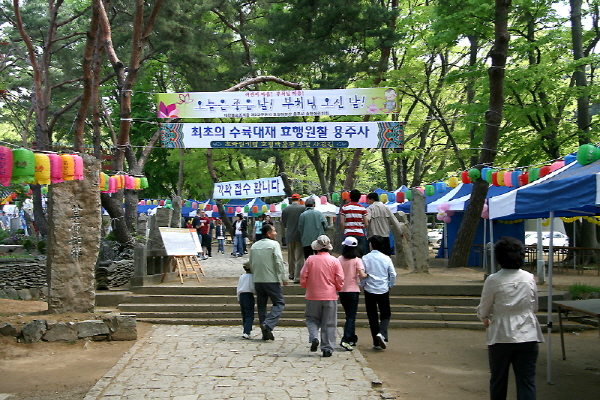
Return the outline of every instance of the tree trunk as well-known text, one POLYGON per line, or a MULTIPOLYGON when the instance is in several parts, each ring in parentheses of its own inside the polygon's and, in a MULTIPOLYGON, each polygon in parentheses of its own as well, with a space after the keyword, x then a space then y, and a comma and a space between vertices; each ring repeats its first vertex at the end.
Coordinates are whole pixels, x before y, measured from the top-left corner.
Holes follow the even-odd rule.
MULTIPOLYGON (((583 37, 581 19, 582 0, 570 0, 571 10, 570 14, 573 52, 574 60, 576 61, 585 57, 583 46, 583 37)), ((588 135, 590 122, 589 107, 589 96, 585 90, 581 90, 577 102, 577 124, 579 131, 579 144, 585 144, 590 142, 590 138, 588 135)), ((582 64, 577 67, 574 73, 574 77, 576 82, 576 86, 580 88, 587 88, 586 68, 587 64, 582 64)))
MULTIPOLYGON (((510 36, 508 32, 508 17, 511 0, 496 0, 494 25, 495 23, 495 39, 494 46, 491 52, 492 65, 488 71, 490 82, 490 97, 489 108, 485 115, 486 127, 482 149, 479 161, 479 168, 488 165, 492 165, 496 155, 504 101, 503 91, 506 61, 508 50, 508 44, 510 36)), ((470 200, 451 252, 449 262, 449 267, 466 267, 472 243, 475 236, 489 185, 486 181, 481 178, 475 181, 470 200)))
POLYGON ((353 158, 347 170, 347 176, 343 186, 343 190, 351 190, 353 189, 356 172, 360 164, 360 160, 362 156, 363 148, 357 148, 354 152, 353 158))
POLYGON ((286 172, 285 163, 282 155, 278 153, 275 157, 275 163, 277 167, 279 172, 279 176, 281 176, 284 186, 284 191, 287 197, 291 197, 293 193, 292 192, 290 183, 286 172))

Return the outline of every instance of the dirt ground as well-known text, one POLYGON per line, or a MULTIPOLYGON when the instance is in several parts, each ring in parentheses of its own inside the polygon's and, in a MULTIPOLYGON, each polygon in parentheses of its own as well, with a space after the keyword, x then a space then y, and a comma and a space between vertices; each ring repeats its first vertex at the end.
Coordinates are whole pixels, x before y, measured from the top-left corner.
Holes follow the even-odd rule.
MULTIPOLYGON (((360 339, 359 348, 390 394, 394 394, 398 400, 433 400, 484 399, 488 397, 487 382, 489 378, 484 332, 461 330, 391 330, 388 348, 383 351, 371 350, 368 328, 359 328, 358 333, 360 339)), ((0 399, 21 400, 82 400, 88 391, 121 357, 135 342, 105 342, 79 341, 73 344, 40 342, 31 344, 16 343, 11 338, 0 336, 0 399)), ((546 344, 541 344, 537 378, 539 399, 551 400, 558 399, 596 400, 600 391, 600 342, 597 330, 566 334, 567 361, 561 360, 559 334, 552 334, 552 385, 547 384, 546 344)), ((10 320, 14 322, 43 318, 60 320, 68 317, 40 315, 46 308, 45 302, 4 300, 0 299, 0 323, 10 320)), ((152 326, 148 324, 138 323, 138 336, 143 336, 152 326)), ((511 385, 509 400, 515 399, 514 389, 511 385)), ((85 314, 68 316, 88 319, 85 314)))

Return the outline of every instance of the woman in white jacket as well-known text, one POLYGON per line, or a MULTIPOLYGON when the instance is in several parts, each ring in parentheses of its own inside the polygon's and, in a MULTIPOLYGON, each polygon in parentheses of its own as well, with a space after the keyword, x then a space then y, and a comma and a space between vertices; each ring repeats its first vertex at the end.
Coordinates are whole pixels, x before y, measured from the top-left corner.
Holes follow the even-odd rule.
POLYGON ((511 364, 514 369, 518 400, 535 400, 536 396, 535 374, 538 351, 538 343, 544 341, 540 326, 535 314, 538 308, 537 286, 533 275, 521 269, 525 258, 525 248, 522 242, 512 237, 502 237, 494 246, 495 256, 502 269, 498 272, 489 276, 485 282, 480 303, 477 309, 477 315, 487 329, 487 340, 490 370, 490 400, 505 400, 507 395, 508 376, 511 364))

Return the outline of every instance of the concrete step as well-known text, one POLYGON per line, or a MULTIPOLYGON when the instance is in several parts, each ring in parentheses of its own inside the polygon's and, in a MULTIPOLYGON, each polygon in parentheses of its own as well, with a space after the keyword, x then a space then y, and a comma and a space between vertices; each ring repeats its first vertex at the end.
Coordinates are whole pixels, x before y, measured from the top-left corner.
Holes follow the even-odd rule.
MULTIPOLYGON (((231 294, 182 295, 180 294, 168 295, 156 295, 136 294, 125 296, 119 305, 119 309, 123 304, 237 304, 237 300, 235 293, 231 294)), ((390 304, 397 304, 419 306, 445 306, 468 307, 476 307, 479 303, 479 298, 460 296, 390 296, 390 304)), ((304 295, 284 295, 286 304, 304 304, 305 300, 304 295)))
MULTIPOLYGON (((129 309, 127 310, 121 310, 121 314, 128 314, 135 315, 139 318, 184 318, 201 319, 240 318, 240 310, 207 310, 202 312, 192 311, 172 311, 150 310, 144 311, 129 309)), ((425 320, 448 321, 468 321, 477 322, 478 320, 475 314, 461 314, 439 313, 432 312, 422 313, 396 312, 392 311, 392 317, 403 320, 425 320)), ((304 319, 304 310, 298 310, 294 311, 286 309, 282 315, 281 319, 304 319)), ((341 308, 338 312, 338 320, 343 320, 346 316, 341 308)), ((365 310, 359 310, 359 315, 366 315, 365 310)))
MULTIPOLYGON (((390 292, 391 296, 469 296, 480 297, 483 285, 479 283, 459 285, 403 285, 400 283, 393 287, 390 292)), ((160 295, 214 295, 230 293, 235 293, 236 289, 235 286, 212 286, 208 287, 200 286, 138 286, 130 289, 133 294, 160 295)), ((291 284, 283 287, 284 295, 304 295, 305 289, 297 284, 291 284)))
MULTIPOLYGON (((213 304, 210 303, 194 304, 181 303, 171 304, 131 303, 124 303, 119 305, 120 311, 132 311, 136 312, 153 311, 176 312, 193 312, 222 311, 239 311, 239 304, 231 302, 227 303, 213 304)), ((433 313, 472 314, 476 311, 474 307, 438 306, 407 305, 401 304, 391 304, 391 309, 393 313, 404 312, 411 313, 433 313)), ((306 303, 286 303, 285 311, 304 311, 306 303)), ((365 311, 365 307, 362 302, 358 307, 358 311, 365 311)), ((338 307, 342 312, 342 306, 338 302, 338 307)))
MULTIPOLYGON (((464 329, 485 330, 480 322, 462 321, 421 320, 400 320, 391 318, 389 328, 449 328, 464 329)), ((206 319, 198 318, 150 317, 138 316, 137 321, 159 324, 188 325, 240 325, 241 330, 241 321, 239 316, 236 318, 214 318, 206 319)), ((281 318, 277 326, 306 326, 305 318, 281 318)), ((368 320, 356 320, 356 325, 362 327, 368 327, 368 320)), ((344 318, 338 318, 338 327, 343 327, 344 323, 344 318)), ((255 331, 258 325, 258 320, 255 320, 255 331)))

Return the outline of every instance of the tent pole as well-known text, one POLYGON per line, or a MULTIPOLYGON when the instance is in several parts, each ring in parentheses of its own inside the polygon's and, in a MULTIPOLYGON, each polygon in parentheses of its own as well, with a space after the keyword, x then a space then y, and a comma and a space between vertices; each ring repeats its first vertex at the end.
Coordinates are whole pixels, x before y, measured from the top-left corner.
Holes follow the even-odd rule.
POLYGON ((490 258, 491 274, 493 274, 496 272, 495 263, 494 241, 493 224, 493 220, 490 220, 490 244, 491 242, 490 251, 490 258))
POLYGON ((447 240, 448 242, 448 235, 447 224, 448 223, 444 222, 443 244, 444 248, 444 262, 445 268, 448 268, 448 260, 449 262, 448 253, 448 245, 447 240))
POLYGON ((537 230, 537 272, 538 280, 540 284, 545 284, 545 262, 543 259, 542 235, 542 219, 538 217, 536 226, 537 230))
POLYGON ((487 224, 488 220, 484 218, 483 223, 484 221, 483 238, 483 262, 484 278, 488 276, 489 272, 488 270, 487 259, 487 239, 486 241, 487 235, 487 224))
POLYGON ((554 219, 554 213, 552 210, 549 214, 550 220, 550 235, 549 250, 548 273, 548 300, 547 305, 548 311, 547 330, 548 334, 547 343, 547 383, 552 384, 551 347, 552 319, 552 295, 553 297, 552 288, 553 264, 553 241, 554 219))

